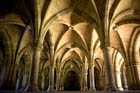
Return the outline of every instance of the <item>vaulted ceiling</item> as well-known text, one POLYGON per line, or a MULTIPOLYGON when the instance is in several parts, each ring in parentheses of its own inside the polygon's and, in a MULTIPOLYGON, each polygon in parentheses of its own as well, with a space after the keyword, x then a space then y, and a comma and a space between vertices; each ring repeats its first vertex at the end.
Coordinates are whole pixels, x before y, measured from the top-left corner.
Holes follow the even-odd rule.
MULTIPOLYGON (((79 61, 83 61, 86 56, 88 60, 89 58, 90 60, 91 54, 97 57, 102 57, 101 49, 100 48, 100 44, 103 48, 105 45, 110 43, 110 37, 111 39, 111 46, 118 49, 122 52, 127 51, 129 43, 126 41, 129 41, 131 37, 131 33, 135 30, 133 29, 138 26, 140 22, 140 0, 58 0, 12 0, 8 1, 13 3, 12 4, 6 3, 2 3, 6 6, 1 6, 1 11, 0 15, 5 18, 2 20, 6 19, 13 20, 11 13, 19 15, 16 19, 19 23, 23 23, 19 25, 25 26, 33 24, 31 26, 35 29, 32 31, 33 37, 34 35, 33 39, 38 40, 42 40, 40 41, 44 43, 44 48, 47 48, 43 50, 43 51, 48 53, 49 49, 49 46, 53 47, 54 55, 55 53, 55 58, 65 62, 70 59, 75 59, 79 61), (118 28, 117 32, 113 31, 113 30, 114 25, 118 28), (4 16, 8 14, 8 17, 4 16), (7 9, 7 11, 4 10, 7 9), (22 25, 24 23, 25 25, 22 25)), ((45 53, 42 53, 42 57, 44 57, 45 53)), ((28 38, 32 38, 31 37, 28 36, 28 38)), ((17 41, 19 40, 18 38, 17 41)))

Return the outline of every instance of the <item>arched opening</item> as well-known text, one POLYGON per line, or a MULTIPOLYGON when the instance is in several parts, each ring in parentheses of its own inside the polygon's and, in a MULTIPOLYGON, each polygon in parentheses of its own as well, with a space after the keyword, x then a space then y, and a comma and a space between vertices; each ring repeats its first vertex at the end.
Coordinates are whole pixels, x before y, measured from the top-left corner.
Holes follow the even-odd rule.
POLYGON ((72 91, 76 91, 80 90, 80 86, 79 77, 77 73, 73 71, 69 71, 66 75, 64 81, 64 90, 72 91))

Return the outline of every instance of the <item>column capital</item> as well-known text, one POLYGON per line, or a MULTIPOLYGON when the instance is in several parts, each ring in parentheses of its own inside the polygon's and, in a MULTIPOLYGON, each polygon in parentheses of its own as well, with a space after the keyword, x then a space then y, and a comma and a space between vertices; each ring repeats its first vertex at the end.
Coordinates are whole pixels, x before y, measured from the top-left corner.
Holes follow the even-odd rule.
POLYGON ((25 28, 25 31, 30 31, 31 30, 31 26, 27 25, 25 28))
POLYGON ((122 72, 117 70, 114 72, 120 74, 122 72))
POLYGON ((107 51, 111 50, 111 46, 103 46, 105 47, 101 47, 102 51, 107 51))
POLYGON ((43 48, 43 44, 39 42, 35 41, 33 48, 38 51, 41 51, 43 48))

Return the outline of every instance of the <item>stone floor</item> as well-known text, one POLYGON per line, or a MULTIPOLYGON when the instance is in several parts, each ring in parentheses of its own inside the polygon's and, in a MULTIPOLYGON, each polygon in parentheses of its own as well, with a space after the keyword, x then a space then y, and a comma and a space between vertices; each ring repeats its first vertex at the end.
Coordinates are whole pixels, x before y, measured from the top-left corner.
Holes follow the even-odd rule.
MULTIPOLYGON (((34 92, 35 93, 140 93, 140 90, 131 90, 127 91, 48 91, 50 92, 46 91, 34 92)), ((0 93, 32 93, 30 92, 23 91, 9 90, 0 90, 0 93)))

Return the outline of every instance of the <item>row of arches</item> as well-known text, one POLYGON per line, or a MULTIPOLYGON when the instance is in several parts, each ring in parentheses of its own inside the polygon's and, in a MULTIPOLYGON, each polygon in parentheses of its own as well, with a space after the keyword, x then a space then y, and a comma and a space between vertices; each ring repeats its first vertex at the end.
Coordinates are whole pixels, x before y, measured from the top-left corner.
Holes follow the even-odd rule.
POLYGON ((106 90, 140 89, 139 81, 140 79, 139 62, 140 49, 139 38, 139 14, 139 6, 138 4, 140 1, 135 0, 134 4, 132 0, 127 2, 126 0, 108 1, 110 0, 103 1, 91 0, 88 2, 84 0, 70 0, 66 1, 64 0, 60 0, 60 2, 56 2, 56 0, 46 1, 41 2, 37 0, 33 1, 22 1, 24 7, 28 6, 22 11, 26 13, 23 16, 15 13, 10 13, 1 17, 0 20, 0 60, 0 66, 3 68, 0 68, 0 85, 1 89, 12 89, 32 91, 46 90, 51 91, 58 90, 80 90, 85 91, 89 90, 93 91, 105 89, 106 90), (30 4, 34 3, 33 9, 28 9, 30 4), (123 3, 126 7, 122 8, 123 3))

